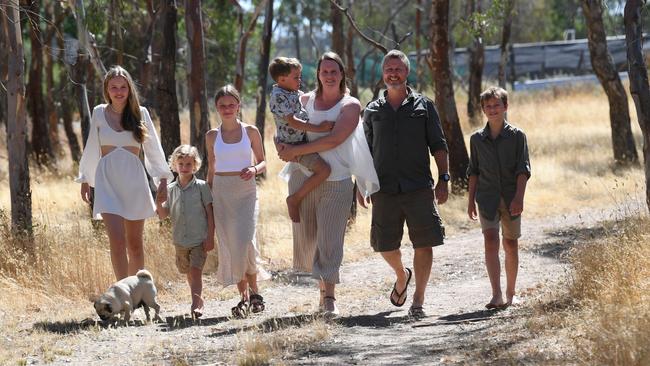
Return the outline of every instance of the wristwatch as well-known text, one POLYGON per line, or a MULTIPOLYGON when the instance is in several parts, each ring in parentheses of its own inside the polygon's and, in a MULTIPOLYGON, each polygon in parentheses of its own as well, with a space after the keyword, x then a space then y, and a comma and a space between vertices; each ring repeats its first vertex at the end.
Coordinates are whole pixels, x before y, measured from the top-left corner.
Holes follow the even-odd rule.
POLYGON ((450 181, 450 177, 449 173, 444 173, 439 175, 439 180, 443 181, 444 182, 448 182, 450 181))

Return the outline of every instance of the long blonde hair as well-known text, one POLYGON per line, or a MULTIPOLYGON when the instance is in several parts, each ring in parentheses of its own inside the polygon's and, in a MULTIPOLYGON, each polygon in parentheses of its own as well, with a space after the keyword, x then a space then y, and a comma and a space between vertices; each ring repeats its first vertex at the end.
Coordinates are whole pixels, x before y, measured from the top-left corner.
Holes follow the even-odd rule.
POLYGON ((134 139, 141 144, 147 136, 147 129, 144 123, 142 113, 141 115, 138 93, 132 78, 128 72, 118 64, 110 68, 104 77, 103 86, 103 95, 107 104, 112 104, 108 91, 108 82, 115 77, 123 77, 127 82, 129 92, 126 106, 123 112, 121 122, 124 129, 133 132, 134 139))

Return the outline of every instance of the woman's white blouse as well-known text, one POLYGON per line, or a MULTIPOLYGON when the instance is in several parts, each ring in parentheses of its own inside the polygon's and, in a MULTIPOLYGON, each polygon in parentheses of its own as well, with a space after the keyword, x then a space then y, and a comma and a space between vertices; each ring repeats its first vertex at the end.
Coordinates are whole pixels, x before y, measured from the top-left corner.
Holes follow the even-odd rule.
MULTIPOLYGON (((360 120, 354 131, 349 135, 345 141, 329 150, 322 151, 317 154, 330 165, 331 171, 327 181, 339 181, 354 176, 360 192, 364 197, 368 197, 379 190, 379 183, 361 121, 360 120)), ((305 107, 308 113, 310 124, 318 125, 325 121, 336 121, 344 104, 354 97, 346 95, 334 106, 327 110, 316 110, 314 106, 315 93, 311 92, 305 107)), ((298 168, 306 175, 310 177, 312 173, 301 165, 296 163, 287 163, 279 176, 288 181, 292 172, 298 168)), ((310 142, 327 135, 332 132, 319 133, 315 132, 307 132, 307 137, 310 142)))
MULTIPOLYGON (((97 166, 101 156, 101 149, 100 136, 107 132, 112 135, 116 133, 108 124, 105 118, 105 110, 108 104, 102 104, 95 107, 92 114, 89 133, 88 137, 79 166, 79 176, 74 180, 79 183, 87 183, 94 188, 95 184, 95 175, 97 166), (103 129, 108 129, 103 132, 99 132, 103 129)), ((147 130, 147 135, 142 144, 145 166, 148 174, 154 178, 154 182, 158 185, 160 180, 164 178, 170 181, 174 178, 166 160, 164 152, 158 138, 155 127, 146 108, 140 107, 141 114, 145 123, 147 130)), ((127 137, 132 140, 121 146, 139 146, 140 144, 134 139, 131 131, 128 131, 127 137)), ((113 145, 113 141, 104 145, 113 145)))

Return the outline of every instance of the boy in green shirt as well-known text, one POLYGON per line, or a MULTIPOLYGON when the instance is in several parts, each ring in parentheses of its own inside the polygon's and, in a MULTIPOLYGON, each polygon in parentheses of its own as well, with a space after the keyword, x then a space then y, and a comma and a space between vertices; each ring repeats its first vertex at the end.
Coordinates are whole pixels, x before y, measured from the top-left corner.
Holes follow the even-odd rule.
POLYGON ((527 181, 531 174, 526 136, 523 131, 511 125, 506 121, 505 116, 508 106, 508 94, 503 88, 490 87, 480 95, 482 109, 488 120, 487 126, 472 135, 470 139, 470 162, 467 172, 469 179, 469 195, 467 212, 470 219, 480 221, 484 238, 485 252, 485 262, 492 289, 492 298, 485 307, 489 309, 505 308, 513 303, 518 266, 518 239, 521 233, 521 217, 524 207, 524 197, 527 181), (499 226, 503 229, 502 240, 505 253, 506 297, 504 302, 500 284, 499 240, 499 226))
POLYGON ((178 173, 177 180, 169 184, 167 199, 156 199, 157 213, 161 220, 171 215, 173 239, 176 252, 176 265, 180 273, 186 274, 192 297, 191 312, 193 318, 198 318, 203 314, 202 283, 202 272, 206 259, 208 251, 214 249, 214 239, 215 229, 213 215, 211 190, 204 180, 197 179, 194 174, 201 167, 201 159, 197 149, 189 145, 182 145, 176 148, 169 159, 171 170, 178 173))

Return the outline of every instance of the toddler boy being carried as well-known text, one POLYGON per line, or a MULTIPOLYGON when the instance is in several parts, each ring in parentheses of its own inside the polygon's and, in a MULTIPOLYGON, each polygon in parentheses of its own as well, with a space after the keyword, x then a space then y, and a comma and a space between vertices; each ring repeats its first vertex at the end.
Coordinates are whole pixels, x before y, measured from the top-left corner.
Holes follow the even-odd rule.
MULTIPOLYGON (((273 87, 269 102, 270 109, 273 114, 276 125, 276 143, 293 144, 306 143, 306 132, 329 132, 333 127, 335 122, 325 121, 318 125, 309 124, 307 113, 299 100, 302 94, 300 90, 302 66, 298 60, 294 58, 278 57, 273 60, 269 67, 269 73, 276 83, 273 87)), ((311 153, 299 157, 296 161, 313 173, 296 192, 288 196, 286 200, 291 221, 300 222, 299 211, 300 203, 308 193, 312 191, 330 176, 331 168, 317 153, 311 153)))

